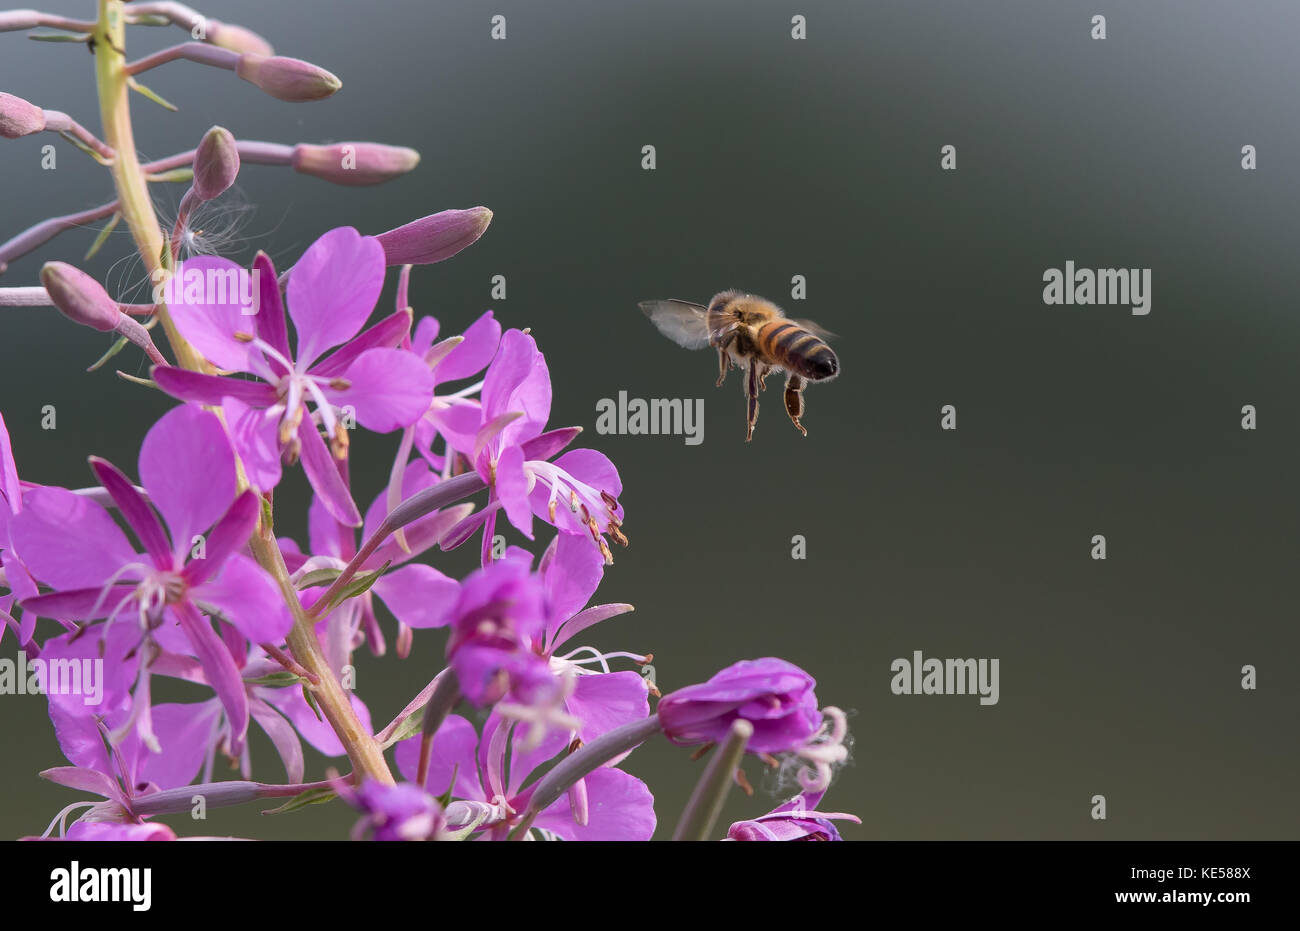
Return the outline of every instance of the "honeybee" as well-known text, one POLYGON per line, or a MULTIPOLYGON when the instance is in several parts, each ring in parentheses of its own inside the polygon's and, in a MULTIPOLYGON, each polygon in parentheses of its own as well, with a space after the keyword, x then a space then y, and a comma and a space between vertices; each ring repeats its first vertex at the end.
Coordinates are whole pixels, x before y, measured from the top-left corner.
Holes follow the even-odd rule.
POLYGON ((788 373, 784 393, 785 408, 795 427, 806 437, 807 431, 800 422, 804 411, 803 390, 808 382, 830 380, 839 373, 837 354, 825 342, 832 335, 809 320, 790 320, 776 304, 754 295, 730 289, 714 296, 707 306, 679 300, 645 301, 639 305, 661 333, 687 349, 717 348, 720 372, 716 385, 721 387, 732 364, 745 373, 743 387, 747 402, 747 442, 751 441, 758 412, 758 395, 768 374, 778 370, 788 373))

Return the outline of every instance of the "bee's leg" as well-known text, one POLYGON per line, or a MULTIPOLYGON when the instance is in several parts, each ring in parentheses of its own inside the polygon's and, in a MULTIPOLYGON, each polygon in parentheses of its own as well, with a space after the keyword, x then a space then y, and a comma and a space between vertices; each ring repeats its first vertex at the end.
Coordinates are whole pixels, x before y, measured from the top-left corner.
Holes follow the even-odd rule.
POLYGON ((773 369, 765 365, 761 370, 759 376, 759 387, 760 391, 765 390, 765 380, 767 376, 773 369))
POLYGON ((723 384, 730 367, 727 344, 723 343, 718 346, 719 362, 719 376, 714 387, 719 387, 723 384))
POLYGON ((784 398, 786 409, 794 425, 805 437, 808 431, 802 426, 800 419, 804 411, 803 391, 806 383, 804 379, 791 373, 786 382, 784 398))
POLYGON ((758 413, 759 403, 758 399, 760 363, 757 359, 751 358, 749 362, 745 387, 745 392, 747 400, 747 428, 746 443, 751 440, 758 413))

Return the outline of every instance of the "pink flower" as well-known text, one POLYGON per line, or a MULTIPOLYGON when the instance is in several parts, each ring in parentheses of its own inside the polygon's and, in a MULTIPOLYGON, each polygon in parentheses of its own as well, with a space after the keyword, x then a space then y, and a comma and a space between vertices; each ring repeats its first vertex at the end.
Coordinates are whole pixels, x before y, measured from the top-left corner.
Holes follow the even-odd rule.
POLYGON ((309 248, 293 268, 286 295, 297 333, 297 353, 290 353, 285 314, 274 267, 263 253, 253 263, 256 314, 250 316, 238 296, 221 291, 190 301, 187 280, 193 270, 210 279, 209 272, 241 274, 235 263, 217 257, 199 257, 185 262, 183 276, 171 284, 181 300, 171 308, 178 330, 203 356, 219 368, 254 375, 262 381, 235 380, 167 367, 154 368, 154 377, 163 390, 187 401, 223 405, 230 422, 232 439, 254 485, 265 492, 280 481, 282 457, 292 463, 300 457, 310 482, 334 518, 351 527, 363 523, 336 461, 347 457, 346 417, 351 414, 366 428, 386 433, 415 423, 429 408, 433 384, 428 367, 412 354, 395 348, 409 331, 410 312, 400 311, 360 333, 382 290, 385 270, 383 250, 377 241, 345 226, 326 233, 309 248), (333 445, 334 456, 321 438, 316 419, 333 445))
POLYGON ((105 509, 89 499, 60 488, 36 487, 25 493, 22 512, 12 520, 11 535, 30 573, 55 591, 23 599, 23 609, 67 621, 109 620, 100 636, 117 620, 136 616, 139 645, 154 641, 173 652, 193 652, 222 702, 232 729, 232 749, 238 753, 247 729, 249 710, 240 672, 230 648, 202 613, 217 615, 252 642, 277 642, 289 631, 292 620, 274 582, 242 550, 258 521, 259 497, 250 490, 237 495, 234 452, 216 415, 187 405, 166 414, 151 428, 140 450, 139 471, 148 502, 119 470, 104 460, 91 458, 92 468, 145 551, 140 554, 105 509))

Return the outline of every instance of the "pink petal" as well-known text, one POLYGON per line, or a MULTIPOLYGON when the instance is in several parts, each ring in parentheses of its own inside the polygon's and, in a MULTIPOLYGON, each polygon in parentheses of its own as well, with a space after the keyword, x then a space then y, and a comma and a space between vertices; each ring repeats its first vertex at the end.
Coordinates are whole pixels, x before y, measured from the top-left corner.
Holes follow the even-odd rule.
POLYGON ((234 333, 253 334, 257 325, 254 316, 247 314, 239 291, 248 273, 230 260, 213 256, 197 256, 185 260, 170 285, 173 299, 169 304, 169 310, 178 330, 201 355, 220 369, 236 371, 250 371, 249 344, 235 338, 234 333), (184 284, 192 279, 201 282, 219 279, 226 281, 238 280, 241 284, 223 303, 207 303, 203 298, 223 296, 202 287, 186 296, 184 284))
POLYGON ((231 554, 244 548, 258 523, 261 501, 257 493, 249 489, 240 494, 230 508, 209 533, 204 550, 204 559, 190 559, 183 573, 191 586, 201 585, 216 573, 231 554))
POLYGON ((432 567, 422 564, 411 564, 384 574, 371 589, 400 622, 417 629, 423 629, 444 626, 450 618, 451 611, 455 606, 459 590, 458 583, 432 567))
POLYGON ((432 401, 433 374, 415 354, 404 350, 379 348, 370 350, 360 355, 347 370, 345 377, 350 386, 344 389, 327 388, 324 393, 335 406, 352 406, 358 421, 375 432, 385 433, 413 424, 428 410, 432 401))
POLYGON ((157 366, 153 371, 154 380, 162 390, 180 400, 214 406, 221 405, 226 398, 239 398, 243 403, 262 408, 270 406, 276 399, 275 388, 264 382, 203 374, 172 366, 157 366))
POLYGON ((501 500, 511 524, 529 539, 533 539, 532 528, 533 512, 529 502, 528 491, 529 480, 524 470, 522 449, 513 445, 508 447, 497 462, 495 490, 497 497, 501 500))
POLYGON ((139 463, 140 478, 153 504, 163 516, 171 532, 174 551, 183 552, 190 548, 194 536, 208 529, 227 509, 235 496, 236 480, 234 453, 220 421, 215 414, 193 406, 185 405, 168 412, 147 433, 141 449, 139 463))
POLYGON ((259 725, 271 740, 285 767, 288 783, 302 783, 305 765, 302 746, 298 735, 291 723, 266 701, 254 699, 249 706, 253 718, 259 725))
MULTIPOLYGON (((259 689, 260 695, 287 717, 304 740, 325 756, 343 756, 345 751, 329 724, 317 718, 302 696, 301 688, 259 689)), ((370 714, 364 703, 354 693, 349 693, 350 702, 365 732, 373 732, 370 714)))
POLYGON ((332 454, 310 418, 305 417, 297 430, 301 443, 301 462, 311 485, 330 514, 347 526, 354 527, 362 525, 362 518, 340 473, 332 454))
POLYGON ((453 381, 476 375, 489 365, 497 351, 501 335, 501 326, 494 318, 492 311, 487 311, 464 331, 463 340, 436 366, 435 375, 438 383, 453 381))
POLYGON ((411 315, 409 309, 403 309, 381 320, 352 339, 327 358, 311 367, 312 375, 331 377, 344 374, 352 363, 363 353, 375 348, 398 348, 410 331, 411 315))
POLYGON ((142 756, 139 775, 142 780, 156 783, 162 789, 174 788, 190 784, 198 773, 212 744, 213 726, 222 707, 216 700, 198 703, 154 705, 152 709, 153 729, 163 751, 159 754, 145 752, 142 756))
POLYGON ((327 350, 345 342, 357 334, 373 310, 382 290, 386 265, 382 246, 372 237, 363 237, 352 227, 340 227, 326 233, 310 246, 293 268, 287 289, 289 311, 298 334, 297 362, 300 371, 307 369, 327 350))
POLYGON ((26 492, 23 511, 13 519, 10 532, 16 550, 35 577, 57 589, 98 587, 128 563, 141 562, 141 558, 130 544, 122 531, 103 508, 86 498, 60 488, 40 487, 26 492))
POLYGON ((242 751, 248 728, 249 712, 245 687, 239 670, 225 645, 216 634, 208 620, 200 616, 192 603, 185 601, 173 606, 180 625, 203 668, 206 679, 219 698, 226 714, 231 733, 231 752, 236 755, 242 751))
POLYGON ((279 412, 275 409, 265 409, 260 406, 252 406, 234 397, 227 397, 222 405, 231 441, 244 467, 246 476, 253 487, 263 492, 269 492, 277 486, 282 476, 281 455, 279 440, 279 412))
POLYGON ((157 567, 163 569, 172 569, 171 545, 155 514, 141 495, 127 478, 109 462, 92 456, 89 462, 101 484, 108 492, 128 525, 154 560, 157 567))
POLYGON ((564 702, 567 710, 583 721, 579 734, 584 743, 588 743, 605 733, 625 724, 644 719, 649 715, 648 684, 640 674, 631 670, 602 674, 579 675, 573 694, 564 702))
MULTIPOLYGON (((291 358, 287 332, 287 322, 277 274, 271 259, 262 251, 254 258, 253 269, 258 278, 259 294, 258 312, 256 316, 257 335, 266 343, 287 359, 291 358)), ((268 356, 267 361, 273 371, 279 374, 285 374, 286 370, 283 365, 268 356)))
MULTIPOLYGON (((25 611, 32 612, 37 616, 67 621, 85 621, 105 618, 122 604, 124 599, 133 594, 136 588, 135 583, 124 583, 106 587, 100 586, 88 588, 68 589, 23 599, 21 605, 25 611)), ((127 605, 119 611, 119 617, 131 613, 131 606, 127 605)))
MULTIPOLYGON (((451 788, 453 797, 473 801, 487 801, 478 776, 475 753, 478 743, 478 736, 470 722, 457 715, 449 715, 434 736, 425 788, 432 793, 440 795, 451 788)), ((419 747, 421 738, 417 735, 396 745, 394 754, 399 770, 406 780, 414 783, 418 774, 419 747)))
POLYGON ((553 832, 566 840, 614 841, 619 840, 650 840, 657 824, 653 806, 653 797, 644 782, 618 769, 605 767, 598 769, 585 777, 588 797, 588 824, 580 828, 574 823, 567 797, 562 797, 538 816, 535 825, 553 832))
POLYGON ((213 608, 251 641, 257 643, 278 643, 292 627, 292 617, 276 583, 252 558, 239 553, 233 553, 226 558, 217 576, 192 589, 192 597, 205 608, 213 608))

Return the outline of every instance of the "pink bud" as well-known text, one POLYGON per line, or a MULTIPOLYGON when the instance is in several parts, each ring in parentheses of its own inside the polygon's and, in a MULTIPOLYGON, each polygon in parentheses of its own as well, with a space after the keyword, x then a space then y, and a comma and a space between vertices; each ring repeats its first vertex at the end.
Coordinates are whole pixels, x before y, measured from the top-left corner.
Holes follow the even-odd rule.
POLYGON ((341 81, 333 74, 308 62, 292 58, 251 53, 241 55, 235 69, 238 76, 250 82, 272 96, 290 102, 305 102, 329 97, 341 87, 341 81))
POLYGON ((419 153, 413 149, 366 142, 354 142, 329 145, 297 144, 294 148, 292 158, 293 168, 300 173, 314 176, 340 185, 363 186, 382 183, 412 170, 419 163, 419 153))
POLYGON ((273 54, 273 47, 263 38, 245 27, 211 20, 206 20, 207 40, 216 46, 242 53, 251 53, 268 56, 273 54))
POLYGON ((41 269, 40 278, 54 306, 62 313, 75 322, 102 331, 116 330, 122 315, 118 305, 94 278, 71 265, 61 262, 48 262, 41 269))
POLYGON ((194 170, 193 187, 196 195, 203 201, 212 200, 224 192, 234 183, 240 168, 240 159, 235 139, 231 133, 222 127, 215 126, 207 132, 197 148, 193 165, 194 170))
POLYGON ((482 206, 464 210, 448 210, 422 218, 376 236, 383 247, 388 265, 429 264, 445 260, 477 241, 486 230, 493 216, 492 210, 482 206))
POLYGON ((0 136, 10 139, 14 139, 44 130, 46 126, 45 111, 21 98, 0 91, 0 136))

